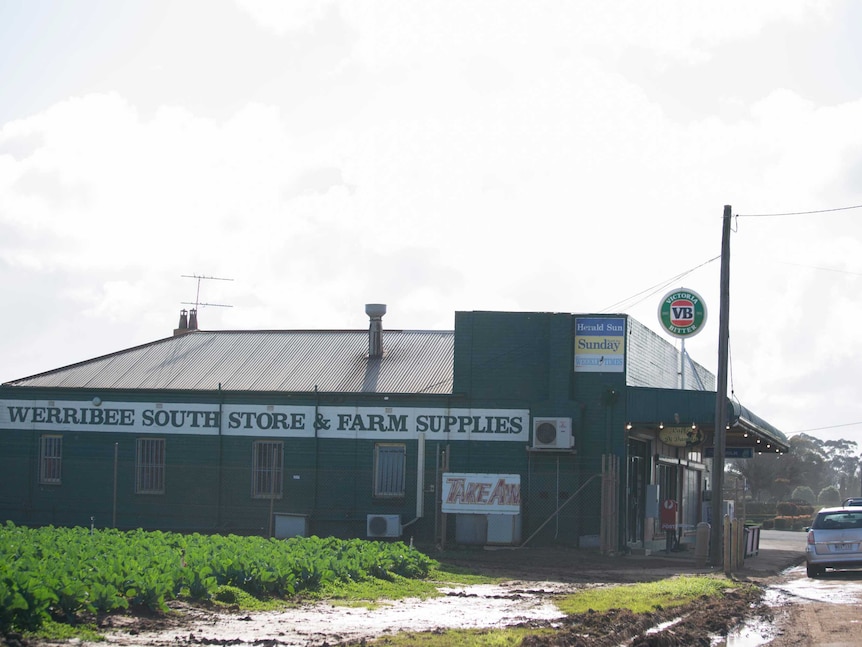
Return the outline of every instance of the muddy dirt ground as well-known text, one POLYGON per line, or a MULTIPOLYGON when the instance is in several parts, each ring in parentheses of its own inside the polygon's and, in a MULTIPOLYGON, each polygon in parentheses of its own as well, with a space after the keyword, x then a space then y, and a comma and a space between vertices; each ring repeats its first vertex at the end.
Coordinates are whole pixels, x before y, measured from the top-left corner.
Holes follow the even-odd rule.
MULTIPOLYGON (((557 628, 553 638, 526 638, 524 645, 596 646, 630 644, 635 646, 709 645, 747 618, 760 618, 773 646, 819 644, 808 627, 796 626, 809 612, 788 612, 763 603, 756 594, 735 592, 720 601, 700 600, 684 608, 639 615, 618 611, 564 617, 553 604, 554 597, 601 583, 624 583, 654 581, 685 572, 702 573, 710 570, 696 568, 691 560, 656 557, 607 557, 562 549, 484 551, 477 549, 432 556, 445 562, 507 579, 503 584, 450 588, 443 597, 430 600, 402 600, 370 609, 320 603, 277 612, 249 613, 212 606, 193 606, 174 602, 170 614, 128 613, 101 618, 100 625, 106 636, 103 646, 230 645, 296 645, 309 646, 360 645, 373 638, 384 639, 394 633, 428 631, 446 628, 525 626, 557 628)), ((4 643, 10 647, 35 645, 7 635, 4 643)), ((769 577, 754 577, 751 582, 765 586, 769 577)), ((76 647, 88 647, 87 643, 75 642, 76 647)))

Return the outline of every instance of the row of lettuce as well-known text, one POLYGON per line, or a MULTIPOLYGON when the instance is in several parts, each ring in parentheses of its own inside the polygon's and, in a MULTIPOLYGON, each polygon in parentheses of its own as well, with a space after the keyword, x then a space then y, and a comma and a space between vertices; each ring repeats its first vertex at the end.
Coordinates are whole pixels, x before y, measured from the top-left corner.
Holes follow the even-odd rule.
POLYGON ((29 528, 8 523, 0 527, 0 633, 16 630, 36 629, 49 619, 72 622, 88 614, 104 614, 136 606, 165 611, 167 601, 179 598, 207 600, 222 586, 235 586, 257 597, 288 597, 316 591, 327 584, 378 579, 390 580, 398 576, 423 579, 437 562, 401 542, 393 543, 313 537, 279 540, 230 535, 181 534, 164 532, 102 530, 51 527, 29 528))

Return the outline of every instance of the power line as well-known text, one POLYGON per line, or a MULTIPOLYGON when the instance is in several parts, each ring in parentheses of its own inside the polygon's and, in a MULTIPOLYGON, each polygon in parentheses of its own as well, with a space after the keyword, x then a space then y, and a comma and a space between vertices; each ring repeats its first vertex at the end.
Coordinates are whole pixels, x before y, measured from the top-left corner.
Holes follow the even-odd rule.
POLYGON ((862 425, 862 421, 857 422, 846 423, 828 426, 799 430, 789 433, 793 434, 824 430, 846 427, 858 425, 862 425))
POLYGON ((858 272, 854 272, 833 268, 794 263, 783 261, 777 261, 780 263, 787 265, 789 265, 811 269, 847 274, 859 276, 862 276, 862 273, 858 272))
POLYGON ((862 204, 858 205, 855 205, 843 207, 817 210, 792 212, 776 213, 750 214, 735 214, 735 217, 777 217, 801 215, 808 215, 858 209, 862 208, 862 204))
POLYGON ((626 303, 642 295, 646 295, 640 299, 631 303, 630 307, 652 296, 670 284, 684 277, 698 269, 706 265, 719 259, 721 256, 716 256, 692 268, 663 281, 640 292, 636 293, 601 310, 599 312, 603 313, 612 311, 622 304, 626 303))

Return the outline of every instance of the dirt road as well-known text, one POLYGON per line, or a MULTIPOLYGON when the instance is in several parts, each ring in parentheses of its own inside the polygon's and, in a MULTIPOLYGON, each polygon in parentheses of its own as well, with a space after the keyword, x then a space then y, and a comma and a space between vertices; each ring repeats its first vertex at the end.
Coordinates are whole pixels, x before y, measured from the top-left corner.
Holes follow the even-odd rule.
POLYGON ((859 606, 862 601, 862 571, 831 571, 820 577, 812 580, 805 575, 804 567, 800 566, 786 572, 771 582, 769 593, 774 599, 778 632, 770 647, 845 647, 862 645, 862 616, 859 612, 859 606))

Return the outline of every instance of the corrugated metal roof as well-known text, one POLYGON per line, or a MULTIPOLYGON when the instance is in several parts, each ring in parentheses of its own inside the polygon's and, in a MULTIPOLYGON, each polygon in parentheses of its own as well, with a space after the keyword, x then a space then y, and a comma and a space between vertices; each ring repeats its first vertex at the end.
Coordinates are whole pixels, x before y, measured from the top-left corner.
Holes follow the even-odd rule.
POLYGON ((383 331, 384 356, 380 358, 368 358, 368 331, 193 331, 51 371, 4 383, 8 386, 52 388, 213 390, 220 388, 228 391, 289 392, 309 392, 314 391, 356 393, 409 393, 448 394, 452 392, 454 332, 450 331, 383 331))

